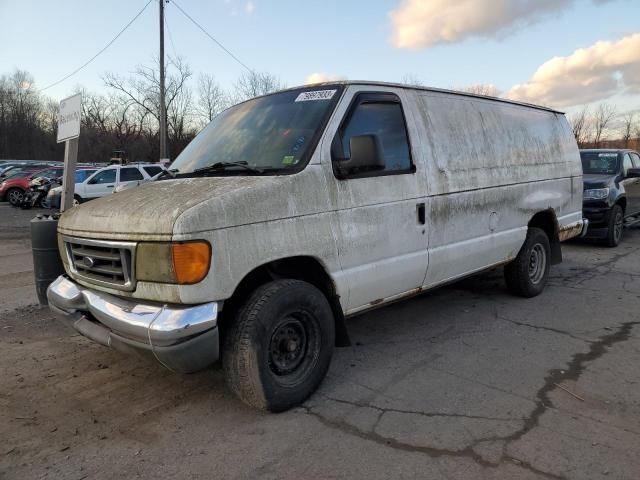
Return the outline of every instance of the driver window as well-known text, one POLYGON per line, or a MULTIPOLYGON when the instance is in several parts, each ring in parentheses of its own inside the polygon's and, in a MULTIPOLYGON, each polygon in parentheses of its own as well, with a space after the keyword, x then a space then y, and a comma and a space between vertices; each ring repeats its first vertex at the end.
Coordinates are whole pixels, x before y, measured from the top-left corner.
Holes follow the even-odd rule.
POLYGON ((624 176, 626 177, 629 168, 633 168, 633 164, 630 156, 627 152, 624 156, 623 161, 623 168, 624 176))
POLYGON ((360 135, 373 134, 378 136, 382 145, 382 152, 385 163, 384 172, 411 172, 411 160, 406 127, 400 102, 380 102, 374 101, 360 103, 352 112, 346 126, 343 130, 341 141, 345 159, 350 157, 349 145, 351 137, 360 135))
POLYGON ((96 174, 89 183, 94 184, 115 183, 116 179, 116 169, 109 169, 96 174))

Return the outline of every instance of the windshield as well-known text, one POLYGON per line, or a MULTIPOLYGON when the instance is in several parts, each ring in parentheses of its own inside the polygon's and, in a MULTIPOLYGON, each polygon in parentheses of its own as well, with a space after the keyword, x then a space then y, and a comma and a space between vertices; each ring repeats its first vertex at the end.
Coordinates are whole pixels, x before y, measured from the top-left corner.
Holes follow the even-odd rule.
POLYGON ((581 157, 584 174, 614 174, 618 172, 618 156, 617 152, 581 152, 581 157))
POLYGON ((253 99, 230 108, 219 115, 190 143, 171 165, 171 169, 177 169, 178 176, 217 164, 217 168, 206 173, 212 175, 233 173, 237 175, 287 173, 301 170, 305 166, 340 95, 342 87, 335 85, 321 88, 292 90, 253 99))
POLYGON ((74 182, 77 183, 81 183, 97 170, 79 170, 75 172, 75 177, 74 182))

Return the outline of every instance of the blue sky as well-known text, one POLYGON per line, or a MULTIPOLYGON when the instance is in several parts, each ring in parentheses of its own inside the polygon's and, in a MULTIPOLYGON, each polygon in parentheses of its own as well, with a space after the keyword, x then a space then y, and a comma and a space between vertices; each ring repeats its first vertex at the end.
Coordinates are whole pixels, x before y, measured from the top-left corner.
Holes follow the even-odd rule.
MULTIPOLYGON (((408 74, 434 87, 462 87, 479 83, 495 85, 501 92, 507 92, 513 85, 527 82, 539 66, 553 57, 571 55, 576 49, 589 47, 601 40, 615 41, 640 31, 640 3, 636 0, 601 1, 579 0, 557 0, 562 7, 549 11, 534 21, 528 18, 492 32, 467 36, 450 43, 439 43, 407 49, 393 46, 394 25, 390 13, 411 0, 364 1, 216 0, 179 0, 179 4, 214 36, 254 70, 272 72, 289 85, 303 84, 307 76, 315 72, 357 79, 399 81, 408 74)), ((37 86, 42 87, 56 81, 83 63, 105 45, 145 4, 146 0, 117 0, 101 1, 59 0, 55 2, 40 0, 0 1, 1 74, 17 68, 27 70, 35 77, 37 86)), ((77 75, 45 93, 55 98, 63 98, 79 84, 93 91, 105 90, 100 76, 107 71, 129 74, 138 64, 150 64, 157 50, 158 8, 155 0, 134 24, 103 54, 77 75)), ((167 21, 166 50, 169 55, 181 54, 195 73, 212 73, 224 87, 230 87, 243 69, 216 46, 169 2, 166 7, 167 21)), ((611 96, 621 109, 637 107, 639 94, 611 96)), ((426 4, 443 0, 422 0, 426 4)), ((512 0, 523 3, 532 0, 512 0)))

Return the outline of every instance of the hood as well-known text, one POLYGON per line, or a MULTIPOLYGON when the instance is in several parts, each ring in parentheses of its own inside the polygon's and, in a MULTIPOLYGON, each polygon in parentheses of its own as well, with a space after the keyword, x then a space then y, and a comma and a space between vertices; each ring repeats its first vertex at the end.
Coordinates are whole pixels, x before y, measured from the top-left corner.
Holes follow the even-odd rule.
POLYGON ((320 168, 308 168, 299 174, 282 176, 234 176, 179 179, 150 182, 140 186, 85 203, 64 213, 59 221, 59 231, 64 234, 95 238, 142 240, 169 240, 199 232, 300 215, 326 210, 327 196, 320 168))
POLYGON ((605 188, 609 186, 615 178, 617 176, 613 174, 583 174, 583 181, 584 189, 588 189, 605 188))
POLYGON ((0 181, 3 185, 5 189, 13 186, 20 186, 26 188, 29 184, 32 178, 28 177, 14 177, 6 179, 0 181))

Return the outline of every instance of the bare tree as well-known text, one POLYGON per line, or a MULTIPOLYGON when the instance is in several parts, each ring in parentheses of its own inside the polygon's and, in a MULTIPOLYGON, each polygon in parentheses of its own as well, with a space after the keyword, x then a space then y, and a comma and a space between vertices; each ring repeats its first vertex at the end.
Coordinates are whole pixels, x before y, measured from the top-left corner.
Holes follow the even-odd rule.
MULTIPOLYGON (((140 132, 146 137, 149 142, 153 142, 157 135, 160 115, 159 96, 160 89, 159 74, 158 61, 153 67, 139 65, 131 77, 124 78, 108 72, 103 78, 104 84, 132 103, 125 108, 138 119, 140 132)), ((190 68, 180 57, 174 58, 170 57, 165 66, 167 70, 165 76, 165 102, 170 150, 174 152, 181 150, 194 135, 196 131, 193 127, 193 98, 191 90, 188 85, 188 81, 192 74, 190 68)))
POLYGON ((401 79, 401 83, 408 85, 420 87, 424 86, 424 83, 417 75, 409 73, 411 74, 405 74, 401 79))
POLYGON ((258 96, 267 94, 281 89, 286 88, 286 84, 282 82, 279 78, 272 74, 265 72, 252 72, 243 73, 238 79, 234 87, 234 103, 258 96))
POLYGON ((588 138, 590 119, 589 110, 587 105, 582 110, 570 116, 569 119, 575 139, 579 146, 580 147, 584 147, 586 143, 588 138))
POLYGON ((605 132, 607 128, 616 115, 616 107, 607 103, 600 104, 593 117, 593 125, 594 133, 593 142, 596 148, 598 148, 605 132))
POLYGON ((222 111, 227 107, 229 103, 227 95, 220 85, 211 74, 200 74, 198 81, 198 100, 197 113, 204 124, 209 122, 222 111))
POLYGON ((634 132, 635 122, 635 112, 628 112, 622 116, 622 121, 621 138, 624 143, 625 148, 629 148, 630 144, 631 138, 634 132))
POLYGON ((477 95, 489 96, 496 97, 500 95, 500 92, 495 85, 491 84, 475 84, 458 90, 477 95))

